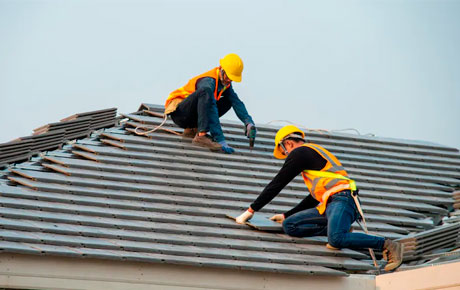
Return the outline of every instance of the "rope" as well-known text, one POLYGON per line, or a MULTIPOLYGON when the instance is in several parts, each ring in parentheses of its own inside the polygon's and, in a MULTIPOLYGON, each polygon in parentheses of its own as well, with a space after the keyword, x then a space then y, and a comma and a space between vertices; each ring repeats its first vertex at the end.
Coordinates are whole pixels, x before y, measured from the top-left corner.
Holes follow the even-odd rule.
MULTIPOLYGON (((148 134, 152 133, 156 131, 162 127, 165 123, 167 119, 167 115, 164 115, 163 120, 161 123, 161 124, 150 130, 142 132, 140 132, 136 131, 140 128, 144 128, 143 129, 146 127, 138 126, 134 129, 134 133, 138 135, 145 136, 148 134)), ((167 129, 162 129, 165 130, 169 130, 167 129)), ((175 133, 177 133, 176 131, 175 133)))
POLYGON ((132 131, 130 132, 133 132, 138 135, 145 136, 158 130, 160 130, 173 134, 180 136, 182 135, 182 134, 170 129, 162 128, 162 127, 165 123, 167 120, 167 115, 159 115, 158 113, 157 117, 163 117, 163 120, 160 125, 157 126, 150 130, 142 132, 138 132, 138 129, 147 129, 147 127, 142 126, 138 126, 132 131))

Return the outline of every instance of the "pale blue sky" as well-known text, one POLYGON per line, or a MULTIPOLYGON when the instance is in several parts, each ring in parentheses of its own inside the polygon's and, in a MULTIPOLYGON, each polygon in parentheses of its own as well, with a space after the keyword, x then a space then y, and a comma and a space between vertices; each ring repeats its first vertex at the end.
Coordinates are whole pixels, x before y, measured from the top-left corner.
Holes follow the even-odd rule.
MULTIPOLYGON (((75 113, 113 107, 124 113, 136 111, 141 102, 163 104, 169 92, 186 83, 187 79, 218 65, 218 59, 230 52, 238 53, 246 63, 242 83, 233 84, 257 125, 274 120, 288 120, 313 128, 332 129, 355 128, 362 133, 372 133, 384 137, 424 140, 460 148, 460 1, 419 1, 415 0, 381 1, 203 1, 168 0, 160 1, 116 1, 88 0, 80 1, 0 0, 0 120, 1 124, 0 142, 5 142, 20 136, 29 135, 33 129, 75 113)), ((232 111, 223 118, 237 120, 232 111)))

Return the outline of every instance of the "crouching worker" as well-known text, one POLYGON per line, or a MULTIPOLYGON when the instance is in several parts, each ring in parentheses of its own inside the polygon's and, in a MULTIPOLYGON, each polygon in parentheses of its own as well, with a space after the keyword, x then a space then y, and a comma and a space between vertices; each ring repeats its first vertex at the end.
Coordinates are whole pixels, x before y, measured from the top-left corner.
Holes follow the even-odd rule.
POLYGON ((232 106, 238 118, 245 124, 245 134, 248 138, 255 139, 256 133, 256 128, 252 119, 248 113, 243 103, 234 91, 232 85, 232 81, 240 82, 242 78, 243 63, 240 57, 235 54, 229 54, 220 60, 220 66, 193 78, 184 86, 170 93, 165 104, 165 114, 170 116, 174 123, 184 129, 184 137, 193 138, 193 143, 200 146, 208 148, 215 151, 222 150, 226 153, 232 154, 235 150, 228 145, 223 134, 219 118, 227 112, 232 106), (209 132, 211 136, 207 134, 209 132))
POLYGON ((282 224, 286 234, 297 237, 328 236, 328 247, 358 249, 365 249, 370 248, 383 251, 384 255, 388 262, 385 268, 387 272, 395 269, 402 263, 403 246, 399 243, 384 238, 361 233, 354 233, 350 232, 351 225, 359 216, 355 202, 353 198, 351 189, 357 189, 353 181, 349 179, 346 171, 337 158, 324 148, 316 144, 305 143, 305 133, 295 126, 289 124, 278 131, 275 138, 274 156, 279 159, 286 159, 284 164, 278 173, 257 198, 244 213, 237 217, 236 221, 242 224, 252 217, 255 211, 258 211, 268 203, 292 180, 301 172, 302 176, 310 194, 292 209, 284 213, 274 215, 271 219, 282 224))

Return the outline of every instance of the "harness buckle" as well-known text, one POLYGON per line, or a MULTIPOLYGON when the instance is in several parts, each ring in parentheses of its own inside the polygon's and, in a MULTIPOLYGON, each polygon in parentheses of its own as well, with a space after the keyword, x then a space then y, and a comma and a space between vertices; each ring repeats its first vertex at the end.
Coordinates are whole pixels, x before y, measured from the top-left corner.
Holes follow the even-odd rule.
POLYGON ((354 190, 356 191, 350 190, 351 192, 352 197, 358 197, 359 195, 359 189, 354 190))

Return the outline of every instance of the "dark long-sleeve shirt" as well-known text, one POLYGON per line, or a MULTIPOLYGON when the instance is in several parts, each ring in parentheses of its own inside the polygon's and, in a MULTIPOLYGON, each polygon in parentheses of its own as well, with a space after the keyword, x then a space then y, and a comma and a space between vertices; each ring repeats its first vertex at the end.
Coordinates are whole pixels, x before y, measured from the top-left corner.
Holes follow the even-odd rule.
MULTIPOLYGON (((280 191, 300 173, 305 170, 321 170, 326 165, 327 161, 319 154, 314 150, 308 147, 302 146, 292 150, 286 159, 284 164, 278 173, 270 183, 265 188, 256 200, 251 204, 251 208, 255 211, 258 211, 271 201, 274 197, 278 195, 280 191)), ((320 203, 310 195, 307 195, 299 204, 290 210, 284 213, 285 217, 287 217, 302 210, 314 207, 320 203)))
MULTIPOLYGON (((248 113, 247 110, 243 102, 239 98, 234 90, 232 85, 222 93, 220 100, 216 102, 218 110, 219 116, 220 117, 226 113, 232 106, 238 118, 246 125, 249 123, 255 124, 252 118, 248 113)), ((196 89, 202 88, 206 88, 211 89, 213 93, 215 89, 215 79, 210 77, 206 77, 199 80, 196 84, 196 89)), ((218 84, 218 92, 220 92, 224 87, 221 81, 219 79, 218 84)))

